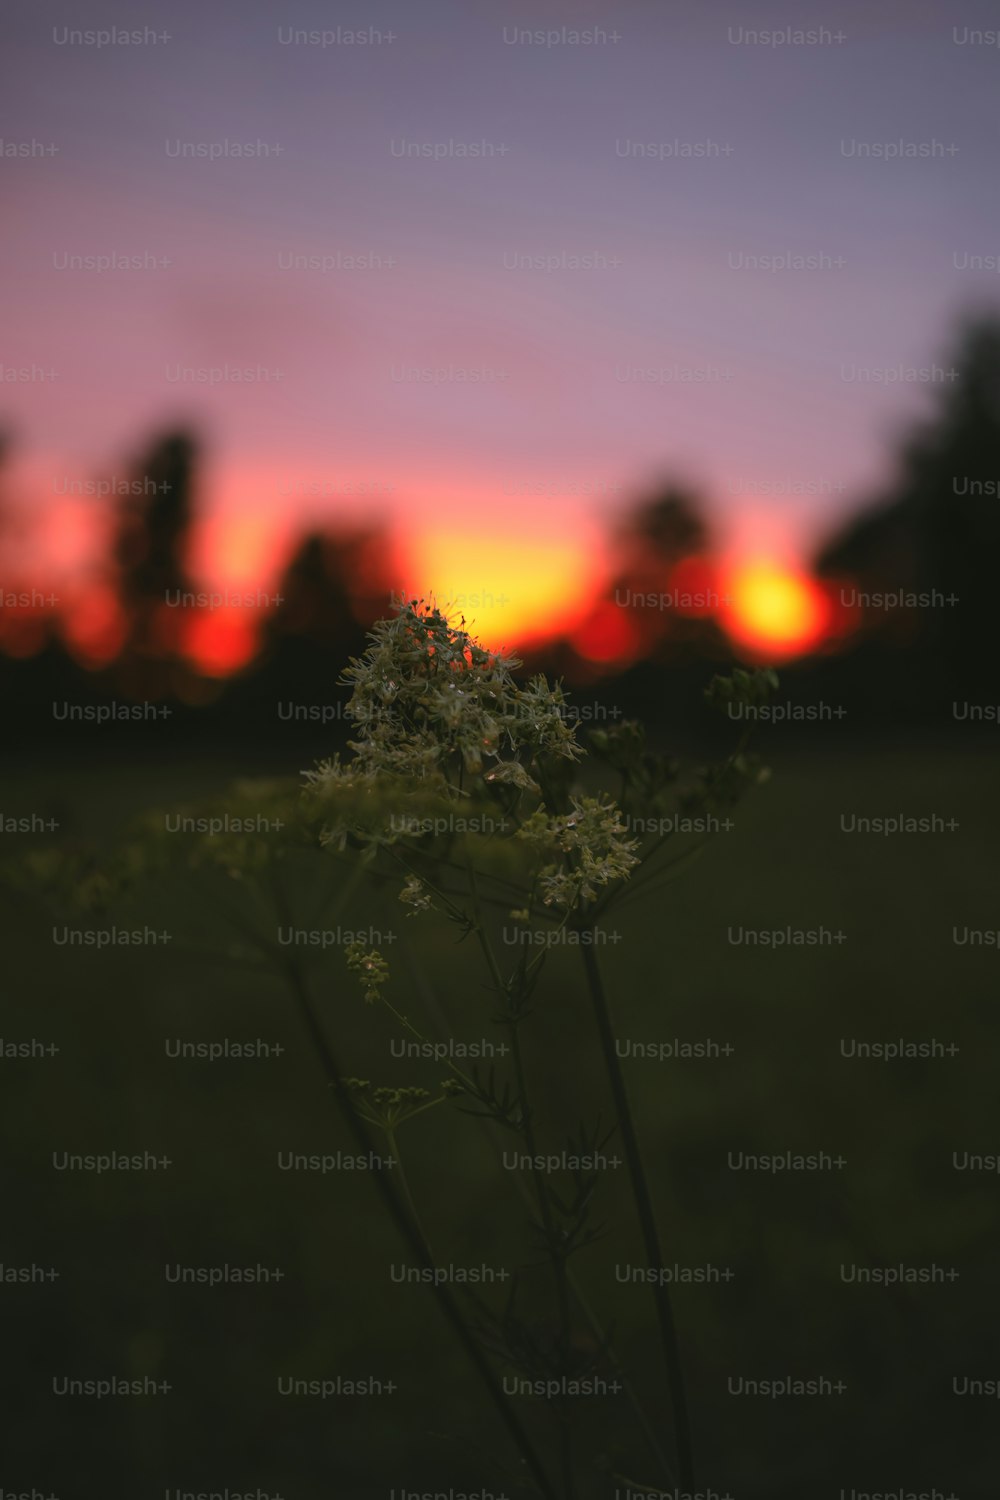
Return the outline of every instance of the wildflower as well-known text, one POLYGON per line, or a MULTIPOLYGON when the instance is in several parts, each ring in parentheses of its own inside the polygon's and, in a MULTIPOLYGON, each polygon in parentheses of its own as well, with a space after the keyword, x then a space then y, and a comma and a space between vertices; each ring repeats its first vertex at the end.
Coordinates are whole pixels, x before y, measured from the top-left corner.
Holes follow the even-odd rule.
POLYGON ((491 784, 509 784, 517 788, 537 792, 539 789, 537 784, 529 775, 523 766, 518 761, 512 761, 501 764, 486 774, 486 781, 491 784))
POLYGON ((539 886, 544 904, 568 910, 574 909, 580 902, 595 899, 598 887, 626 877, 638 862, 635 852, 637 841, 626 837, 626 830, 618 806, 607 798, 573 798, 571 814, 552 817, 540 808, 523 824, 517 836, 523 838, 541 855, 554 855, 539 871, 539 886))
POLYGON ((428 909, 432 904, 432 897, 419 877, 412 875, 406 879, 399 896, 400 901, 412 908, 407 916, 415 916, 420 912, 428 909))
POLYGON ((403 1087, 373 1086, 370 1080, 355 1078, 345 1078, 340 1081, 348 1092, 354 1111, 369 1123, 386 1131, 392 1138, 395 1131, 403 1122, 440 1104, 462 1090, 456 1081, 449 1080, 441 1085, 441 1094, 435 1097, 426 1089, 419 1087, 403 1087))
POLYGON ((367 950, 363 942, 352 942, 345 950, 348 968, 358 976, 363 987, 365 1002, 371 1004, 379 1000, 381 989, 389 979, 389 968, 386 960, 379 950, 374 948, 367 950))
POLYGON ((520 687, 511 674, 520 661, 486 650, 435 606, 414 599, 400 606, 396 617, 376 622, 365 656, 353 660, 342 680, 354 687, 346 712, 358 727, 358 737, 348 742, 355 758, 345 767, 336 756, 307 774, 307 789, 314 794, 328 794, 339 784, 363 791, 381 774, 426 783, 448 796, 469 795, 468 779, 481 777, 490 785, 509 785, 521 790, 538 791, 528 768, 535 758, 551 756, 573 761, 583 753, 575 738, 575 726, 565 720, 562 689, 549 687, 543 675, 520 687))

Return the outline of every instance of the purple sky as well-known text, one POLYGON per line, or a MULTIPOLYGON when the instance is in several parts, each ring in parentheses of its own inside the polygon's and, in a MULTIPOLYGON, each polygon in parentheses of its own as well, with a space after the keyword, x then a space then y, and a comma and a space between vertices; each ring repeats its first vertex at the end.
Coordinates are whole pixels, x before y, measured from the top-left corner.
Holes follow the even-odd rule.
POLYGON ((864 383, 850 372, 943 364, 959 314, 998 301, 998 274, 958 268, 954 259, 1000 253, 995 199, 1000 48, 970 37, 1000 20, 992 4, 675 4, 445 3, 287 4, 55 5, 39 0, 5 22, 0 124, 5 153, 31 142, 56 154, 0 157, 4 202, 0 415, 15 433, 21 484, 43 492, 66 479, 113 471, 166 422, 193 422, 206 438, 210 503, 283 516, 386 507, 403 517, 495 509, 506 495, 529 493, 524 514, 556 523, 621 504, 659 474, 675 474, 700 486, 727 540, 746 543, 776 526, 805 542, 838 510, 860 502, 885 471, 892 439, 940 386, 864 383), (169 40, 99 46, 63 41, 66 32, 114 26, 169 33, 169 40), (280 155, 213 160, 175 155, 184 144, 205 147, 260 141, 280 155), (290 30, 377 29, 375 43, 283 44, 290 30), (511 42, 519 30, 600 27, 597 44, 511 42), (746 33, 785 27, 826 28, 818 44, 752 45, 746 33), (165 257, 144 269, 61 269, 67 256, 165 257), (269 372, 268 380, 198 384, 178 371, 231 366, 269 372), (855 148, 938 142, 929 158, 862 158, 855 148), (400 151, 485 142, 497 155, 435 159, 400 151), (816 269, 749 269, 745 257, 818 256, 816 269), (760 498, 767 484, 810 486, 821 494, 760 498), (56 371, 57 379, 9 380, 24 367, 56 371), (381 258, 381 265, 351 269, 344 256, 381 258), (332 269, 286 268, 304 255, 332 269), (427 366, 445 374, 436 382, 412 375, 427 366))

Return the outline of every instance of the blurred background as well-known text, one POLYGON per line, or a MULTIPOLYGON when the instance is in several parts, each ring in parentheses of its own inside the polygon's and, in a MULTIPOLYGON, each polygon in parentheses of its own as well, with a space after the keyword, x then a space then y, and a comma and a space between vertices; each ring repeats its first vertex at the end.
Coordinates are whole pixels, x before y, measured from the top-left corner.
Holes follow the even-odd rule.
MULTIPOLYGON (((344 4, 90 5, 73 16, 43 0, 7 12, 0 108, 0 688, 4 693, 2 879, 7 977, 3 1039, 46 1038, 60 1053, 0 1061, 12 1173, 2 1262, 61 1266, 56 1282, 1 1288, 20 1358, 7 1372, 15 1422, 0 1485, 69 1495, 241 1489, 301 1497, 504 1486, 495 1434, 424 1300, 390 1300, 372 1267, 395 1253, 366 1183, 294 1182, 273 1173, 274 1150, 347 1148, 293 1015, 272 979, 198 958, 221 934, 219 891, 175 872, 124 913, 187 933, 183 953, 94 954, 53 947, 67 869, 100 871, 135 818, 180 804, 221 810, 234 779, 296 774, 347 742, 341 671, 398 597, 436 597, 484 641, 565 682, 583 728, 642 717, 653 745, 694 761, 726 751, 742 728, 708 713, 701 689, 732 664, 777 666, 783 712, 757 730, 773 779, 605 962, 631 1037, 729 1039, 736 1055, 718 1062, 633 1065, 633 1082, 678 1260, 729 1259, 736 1284, 678 1294, 704 1482, 743 1499, 906 1489, 988 1495, 987 1406, 952 1396, 951 1374, 995 1375, 996 1343, 987 1316, 996 1191, 950 1169, 952 1150, 995 1151, 995 943, 958 947, 955 931, 995 932, 998 668, 995 573, 1000 537, 1000 252, 995 207, 996 7, 841 0, 804 18, 792 4, 506 3, 344 4), (275 1369, 311 1375, 379 1365, 422 1369, 388 1419, 378 1403, 294 1408, 273 1395, 275 1369), (840 1149, 853 1166, 848 1186, 734 1188, 727 1150, 840 1149), (72 1180, 49 1166, 53 1150, 145 1149, 149 1142, 184 1161, 176 1179, 72 1180), (823 1371, 849 1381, 848 1401, 759 1408, 725 1396, 725 1375, 823 1371), (61 1402, 49 1393, 51 1374, 166 1373, 178 1390, 169 1404, 61 1402), (275 1287, 166 1287, 161 1263, 270 1258, 288 1273, 275 1287), (836 1285, 838 1263, 954 1264, 956 1282, 892 1293, 836 1285), (172 1037, 269 1037, 287 1049, 269 1064, 169 1062, 162 1043, 172 1037), (728 927, 842 927, 845 947, 778 953, 732 947, 728 927), (946 1060, 850 1063, 839 1041, 936 1036, 961 1048, 946 1060), (875 838, 843 832, 851 815, 939 817, 950 831, 875 838)), ((519 1220, 497 1225, 483 1159, 471 1141, 423 1191, 459 1246, 517 1237, 519 1220)), ((590 1065, 570 956, 553 965, 552 1011, 537 1023, 561 1062, 550 1099, 590 1065)), ((329 1013, 357 1072, 386 1066, 386 1040, 365 1012, 329 1013)), ((453 1034, 480 1035, 486 1009, 463 955, 454 954, 453 1034)), ((653 1378, 639 1294, 620 1326, 639 1378, 653 1378)), ((446 951, 408 933, 417 970, 446 951)), ((436 1115, 425 1126, 435 1151, 457 1151, 436 1115)), ((597 1249, 593 1272, 613 1303, 609 1257, 597 1249)), ((288 878, 305 901, 314 875, 306 863, 288 878)), ((377 926, 369 892, 349 914, 377 926)))

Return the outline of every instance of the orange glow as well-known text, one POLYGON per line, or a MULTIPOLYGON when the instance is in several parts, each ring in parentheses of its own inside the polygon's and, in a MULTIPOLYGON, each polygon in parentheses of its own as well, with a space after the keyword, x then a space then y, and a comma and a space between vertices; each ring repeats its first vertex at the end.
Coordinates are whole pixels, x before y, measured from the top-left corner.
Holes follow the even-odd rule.
MULTIPOLYGON (((363 504, 350 509, 351 525, 380 528, 365 545, 353 544, 341 561, 352 606, 363 625, 389 612, 389 591, 433 599, 493 650, 527 651, 559 637, 573 645, 580 670, 592 676, 655 654, 669 638, 698 643, 699 633, 683 622, 714 617, 744 660, 778 663, 836 643, 859 626, 859 613, 837 605, 833 579, 821 585, 791 558, 789 535, 763 513, 747 516, 744 535, 722 559, 706 551, 667 564, 652 550, 617 558, 605 524, 571 505, 474 490, 468 475, 434 475, 433 489, 413 495, 394 523, 363 504), (669 599, 669 607, 633 611, 611 603, 612 584, 620 576, 632 589, 669 599)), ((5 539, 7 582, 44 577, 62 603, 40 617, 11 613, 0 624, 0 650, 12 656, 31 656, 54 634, 84 667, 103 668, 127 646, 134 626, 140 655, 183 659, 214 680, 242 670, 260 650, 266 607, 188 609, 147 601, 131 621, 114 575, 115 508, 69 498, 40 507, 31 527, 9 528, 5 539)), ((288 501, 276 507, 275 498, 290 493, 282 475, 247 473, 214 481, 227 502, 194 521, 184 550, 192 590, 267 593, 276 603, 284 568, 298 545, 306 517, 288 501)), ((309 525, 345 518, 338 504, 315 506, 309 525)))
POLYGON ((494 530, 470 532, 455 526, 411 534, 402 547, 411 578, 419 581, 419 586, 406 594, 431 596, 452 616, 464 615, 467 628, 490 649, 513 648, 531 640, 568 631, 589 612, 598 587, 591 538, 580 529, 570 540, 561 531, 539 536, 536 527, 520 537, 505 535, 501 519, 494 530))
MULTIPOLYGON (((244 514, 229 508, 207 516, 195 526, 187 560, 195 579, 190 589, 196 593, 266 594, 275 608, 280 570, 286 561, 289 533, 287 518, 275 519, 258 510, 244 514)), ((222 678, 240 670, 252 660, 259 647, 260 609, 237 605, 221 606, 206 609, 188 610, 163 609, 158 623, 165 652, 179 651, 206 677, 222 678)))
POLYGON ((825 593, 811 577, 796 566, 768 558, 757 557, 733 564, 724 576, 724 594, 731 602, 719 612, 721 621, 735 643, 755 657, 770 660, 785 659, 803 654, 814 648, 827 634, 830 610, 825 593))
POLYGON ((676 600, 675 608, 679 614, 691 618, 707 618, 717 611, 719 594, 716 569, 709 559, 699 554, 692 554, 680 560, 672 569, 669 580, 669 592, 676 600))
POLYGON ((639 655, 641 648, 641 637, 635 626, 622 609, 605 599, 596 608, 573 635, 573 645, 578 654, 586 660, 596 664, 614 663, 624 664, 639 655))
POLYGON ((248 618, 249 611, 236 607, 193 613, 185 622, 183 628, 183 650, 203 674, 210 677, 224 677, 246 665, 255 654, 258 643, 254 621, 248 618))
POLYGON ((125 614, 114 591, 107 584, 95 584, 82 595, 65 615, 62 628, 66 643, 73 654, 83 665, 92 668, 103 667, 116 658, 124 645, 127 629, 125 614))
POLYGON ((101 550, 106 543, 106 528, 101 519, 84 503, 74 498, 51 503, 43 510, 38 529, 41 553, 50 569, 69 577, 91 561, 100 560, 101 550))
POLYGON ((285 543, 285 525, 264 514, 219 511, 196 523, 188 558, 193 575, 210 581, 195 587, 227 588, 234 590, 264 586, 284 559, 285 543))

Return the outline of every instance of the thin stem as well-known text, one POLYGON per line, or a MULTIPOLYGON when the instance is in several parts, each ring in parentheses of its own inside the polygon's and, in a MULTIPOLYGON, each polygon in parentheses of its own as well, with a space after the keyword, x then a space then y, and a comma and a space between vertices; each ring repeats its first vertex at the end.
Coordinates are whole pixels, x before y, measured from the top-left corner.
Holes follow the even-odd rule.
POLYGON ((397 1178, 403 1198, 414 1224, 429 1252, 431 1247, 417 1210, 399 1149, 395 1131, 388 1127, 384 1127, 390 1156, 394 1159, 397 1178))
MULTIPOLYGON (((511 1409, 502 1389, 478 1344, 467 1327, 456 1300, 446 1285, 438 1282, 434 1260, 416 1222, 412 1220, 395 1192, 388 1176, 381 1170, 373 1174, 380 1195, 398 1231, 422 1269, 431 1272, 431 1290, 464 1351, 486 1388, 500 1419, 519 1451, 541 1494, 548 1500, 559 1500, 525 1429, 511 1409)), ((374 1156, 374 1148, 364 1123, 354 1111, 349 1094, 341 1081, 342 1076, 338 1061, 311 1007, 299 972, 293 964, 287 964, 285 972, 303 1021, 319 1056, 345 1122, 352 1133, 362 1155, 374 1156)))
MULTIPOLYGON (((537 1165, 537 1144, 527 1091, 527 1083, 519 1034, 519 1019, 513 1016, 509 1025, 514 1071, 521 1107, 521 1125, 531 1164, 530 1173, 535 1190, 556 1288, 559 1321, 560 1361, 564 1373, 568 1374, 571 1339, 571 1318, 565 1254, 559 1245, 548 1192, 537 1165)), ((573 1473, 572 1428, 563 1411, 559 1415, 561 1459, 566 1500, 573 1500, 575 1489, 573 1473)))
MULTIPOLYGON (((638 857, 638 862, 630 873, 629 884, 645 892, 656 889, 656 885, 640 885, 636 875, 648 866, 662 851, 670 841, 671 834, 663 834, 638 857)), ((739 757, 744 754, 752 737, 752 727, 746 727, 720 769, 722 775, 734 766, 739 757)), ((622 894, 622 886, 615 886, 605 892, 591 907, 591 920, 596 921, 603 916, 608 906, 622 894)), ((715 834, 709 833, 669 865, 668 869, 680 864, 710 842, 715 834)), ((624 797, 620 801, 624 807, 624 797)))
MULTIPOLYGON (((466 1324, 457 1301, 448 1286, 437 1278, 435 1263, 425 1239, 398 1196, 390 1178, 385 1172, 378 1170, 372 1174, 383 1203, 400 1235, 422 1269, 430 1272, 430 1289, 474 1369, 485 1386, 500 1420, 518 1449, 540 1493, 548 1500, 559 1500, 526 1430, 512 1409, 485 1355, 466 1324)), ((367 1127, 354 1108, 336 1055, 312 1008, 299 967, 290 957, 281 966, 305 1027, 313 1043, 346 1125, 354 1137, 360 1153, 370 1158, 376 1154, 367 1127)), ((274 882, 275 898, 284 907, 284 893, 277 878, 274 882)))
MULTIPOLYGON (((482 893, 480 898, 483 903, 509 910, 513 900, 523 901, 523 888, 510 881, 503 880, 502 883, 508 886, 515 896, 504 899, 482 893)), ((366 872, 367 878, 375 882, 389 883, 397 881, 398 877, 394 872, 369 868, 366 872)), ((449 890, 442 885, 439 892, 450 902, 451 898, 461 896, 464 892, 449 890)), ((465 868, 450 861, 441 860, 443 867, 457 870, 465 868)), ((346 865, 350 862, 337 855, 329 855, 330 861, 346 865)), ((484 878, 500 882, 502 878, 482 871, 484 878)), ((418 879, 423 879, 418 869, 408 869, 408 873, 414 873, 418 879)))
MULTIPOLYGON (((403 1027, 411 1033, 420 1043, 424 1043, 428 1040, 419 1029, 388 1000, 382 995, 381 1002, 403 1027)), ((476 1088, 475 1081, 457 1065, 452 1058, 446 1058, 445 1063, 457 1080, 469 1091, 474 1093, 476 1088)), ((441 1101, 433 1100, 434 1105, 441 1101)))
MULTIPOLYGON (((570 1367, 571 1333, 571 1312, 566 1272, 566 1260, 553 1217, 549 1193, 537 1164, 537 1145, 529 1099, 519 1031, 520 1016, 512 1013, 508 1022, 516 1084, 520 1103, 521 1125, 531 1161, 531 1173, 555 1284, 559 1319, 560 1361, 564 1373, 568 1374, 570 1367)), ((501 997, 510 998, 488 935, 483 925, 475 868, 470 857, 468 867, 476 927, 476 934, 492 977, 501 997)), ((566 1500, 575 1500, 572 1427, 564 1412, 560 1410, 558 1418, 560 1435, 560 1454, 566 1500)))
POLYGON ((636 883, 633 888, 614 893, 619 896, 619 908, 629 903, 634 904, 645 897, 660 892, 677 877, 680 871, 699 857, 705 846, 715 835, 710 834, 662 866, 651 880, 636 883))
MULTIPOLYGON (((497 884, 505 886, 517 897, 521 896, 522 888, 517 883, 504 877, 484 870, 483 876, 497 884)), ((440 868, 465 873, 467 866, 441 856, 437 856, 434 861, 440 868)), ((430 885, 417 869, 406 861, 393 847, 388 847, 387 852, 406 868, 408 872, 414 874, 425 883, 430 885)), ((442 888, 442 894, 448 894, 442 888)))
MULTIPOLYGON (((675 1483, 676 1479, 672 1466, 638 1396, 637 1392, 612 1347, 607 1333, 585 1294, 571 1263, 566 1261, 566 1275, 571 1294, 598 1345, 607 1351, 636 1420, 665 1479, 675 1483)), ((426 976, 407 945, 404 950, 412 982, 421 995, 434 1021, 439 1038, 443 1039, 451 1034, 451 1024, 441 1002, 427 983, 426 976)), ((533 1206, 532 1191, 521 1173, 513 1173, 514 1185, 523 1204, 530 1210, 533 1206)), ((477 1116, 490 1139, 491 1145, 499 1157, 503 1149, 496 1138, 497 1119, 477 1116)), ((422 1043, 427 1040, 421 1031, 383 998, 383 1002, 404 1026, 422 1043)), ((448 1065, 459 1079, 471 1083, 453 1061, 449 1060, 448 1065)), ((538 955, 538 960, 545 959, 544 951, 538 955)))
POLYGON ((421 874, 400 854, 391 848, 387 851, 393 859, 411 876, 418 880, 444 903, 453 919, 463 923, 467 920, 464 912, 450 900, 447 894, 434 883, 421 874))
POLYGON ((597 1315, 590 1305, 571 1266, 567 1266, 567 1276, 570 1287, 582 1313, 598 1343, 607 1353, 617 1378, 654 1457, 661 1468, 665 1479, 675 1480, 672 1466, 663 1450, 661 1443, 643 1407, 633 1384, 610 1343, 597 1315))
MULTIPOLYGON (((616 1049, 613 1027, 599 967, 592 946, 581 945, 581 954, 620 1129, 646 1256, 651 1270, 661 1270, 664 1262, 653 1207, 627 1092, 616 1049)), ((694 1487, 693 1453, 682 1365, 669 1292, 660 1277, 651 1284, 674 1418, 677 1465, 680 1485, 688 1490, 694 1487)))

